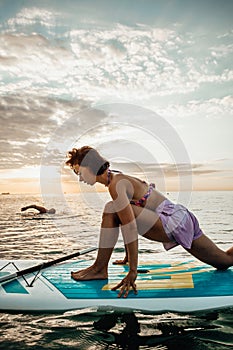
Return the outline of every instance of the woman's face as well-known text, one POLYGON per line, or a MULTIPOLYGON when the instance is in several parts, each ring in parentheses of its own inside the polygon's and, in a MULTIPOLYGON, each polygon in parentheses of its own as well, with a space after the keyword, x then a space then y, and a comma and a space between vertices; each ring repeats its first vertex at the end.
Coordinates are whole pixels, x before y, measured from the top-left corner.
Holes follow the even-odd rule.
POLYGON ((89 167, 80 166, 77 164, 73 166, 73 169, 77 176, 78 174, 79 176, 79 181, 83 182, 89 185, 94 185, 96 181, 96 177, 90 169, 89 167))

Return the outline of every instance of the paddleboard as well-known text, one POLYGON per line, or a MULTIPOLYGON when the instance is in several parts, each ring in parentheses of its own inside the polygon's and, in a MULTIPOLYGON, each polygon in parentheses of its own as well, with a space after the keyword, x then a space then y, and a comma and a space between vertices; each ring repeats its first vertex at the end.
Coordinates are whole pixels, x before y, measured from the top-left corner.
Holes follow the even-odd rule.
MULTIPOLYGON (((137 287, 138 291, 137 296, 131 290, 127 298, 117 298, 118 292, 110 289, 120 282, 128 272, 128 265, 114 265, 110 263, 108 271, 109 275, 108 279, 89 281, 74 281, 70 276, 71 271, 83 269, 91 265, 92 261, 88 260, 76 260, 49 267, 41 271, 37 274, 34 272, 25 276, 0 284, 0 310, 25 311, 63 311, 91 307, 138 310, 150 311, 154 312, 167 311, 189 312, 222 308, 233 306, 233 268, 223 271, 219 271, 208 265, 203 264, 198 261, 177 262, 177 261, 141 262, 138 267, 137 287)), ((0 276, 14 273, 17 269, 21 270, 38 264, 38 260, 22 260, 12 261, 0 260, 0 276)))

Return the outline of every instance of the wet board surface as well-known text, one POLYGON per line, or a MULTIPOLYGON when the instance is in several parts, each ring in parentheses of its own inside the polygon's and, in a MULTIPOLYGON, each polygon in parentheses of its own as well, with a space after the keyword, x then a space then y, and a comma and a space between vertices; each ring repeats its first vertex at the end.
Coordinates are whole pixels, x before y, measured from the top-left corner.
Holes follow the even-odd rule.
MULTIPOLYGON (((137 287, 138 291, 137 296, 131 291, 126 299, 116 297, 119 292, 110 290, 123 279, 127 273, 128 265, 115 265, 109 264, 108 279, 89 281, 74 281, 70 276, 71 271, 79 270, 90 266, 92 262, 85 260, 78 260, 50 267, 40 272, 31 287, 27 286, 35 278, 35 273, 26 276, 26 281, 21 277, 17 279, 0 285, 0 310, 43 311, 52 311, 67 310, 88 307, 107 307, 154 311, 190 311, 205 310, 233 306, 233 268, 223 271, 219 271, 208 265, 203 264, 197 261, 179 261, 141 262, 138 267, 137 287)), ((21 260, 13 263, 20 269, 28 267, 38 263, 38 261, 21 260)), ((15 267, 11 264, 0 271, 0 276, 6 274, 15 272, 15 267)), ((6 265, 9 261, 0 261, 0 268, 6 265)))

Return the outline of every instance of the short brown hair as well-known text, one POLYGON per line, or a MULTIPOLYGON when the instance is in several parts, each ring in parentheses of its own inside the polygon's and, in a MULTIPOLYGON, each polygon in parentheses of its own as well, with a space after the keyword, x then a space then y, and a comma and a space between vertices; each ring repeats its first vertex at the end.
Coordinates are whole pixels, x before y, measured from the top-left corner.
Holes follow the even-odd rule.
POLYGON ((67 155, 69 159, 66 161, 66 165, 70 166, 71 168, 75 165, 77 164, 85 167, 89 167, 95 175, 99 175, 103 174, 106 169, 110 166, 110 163, 105 159, 93 148, 89 146, 84 146, 78 149, 74 148, 70 151, 69 150, 68 155, 67 155))

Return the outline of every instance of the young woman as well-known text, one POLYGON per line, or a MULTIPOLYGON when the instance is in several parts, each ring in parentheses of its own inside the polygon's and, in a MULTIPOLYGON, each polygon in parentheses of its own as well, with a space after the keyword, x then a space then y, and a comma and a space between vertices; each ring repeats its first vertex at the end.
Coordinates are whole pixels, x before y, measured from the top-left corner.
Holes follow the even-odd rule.
POLYGON ((226 252, 218 248, 202 231, 195 216, 183 206, 179 204, 175 204, 170 201, 162 194, 154 188, 154 184, 149 184, 137 178, 120 173, 116 173, 110 170, 108 161, 101 156, 95 149, 88 146, 85 146, 78 149, 75 148, 67 154, 69 159, 65 163, 79 176, 79 180, 93 186, 97 182, 107 186, 113 201, 106 204, 103 213, 100 235, 99 246, 97 257, 93 265, 86 269, 71 273, 74 280, 106 279, 108 275, 108 264, 114 247, 117 241, 120 226, 122 233, 127 254, 124 260, 117 263, 129 261, 129 271, 125 278, 117 285, 112 290, 120 289, 118 296, 127 296, 131 287, 137 294, 136 284, 138 257, 138 234, 142 235, 146 238, 151 240, 160 242, 164 244, 165 249, 170 249, 180 244, 191 254, 203 262, 211 265, 218 269, 226 269, 233 265, 233 246, 226 252))

